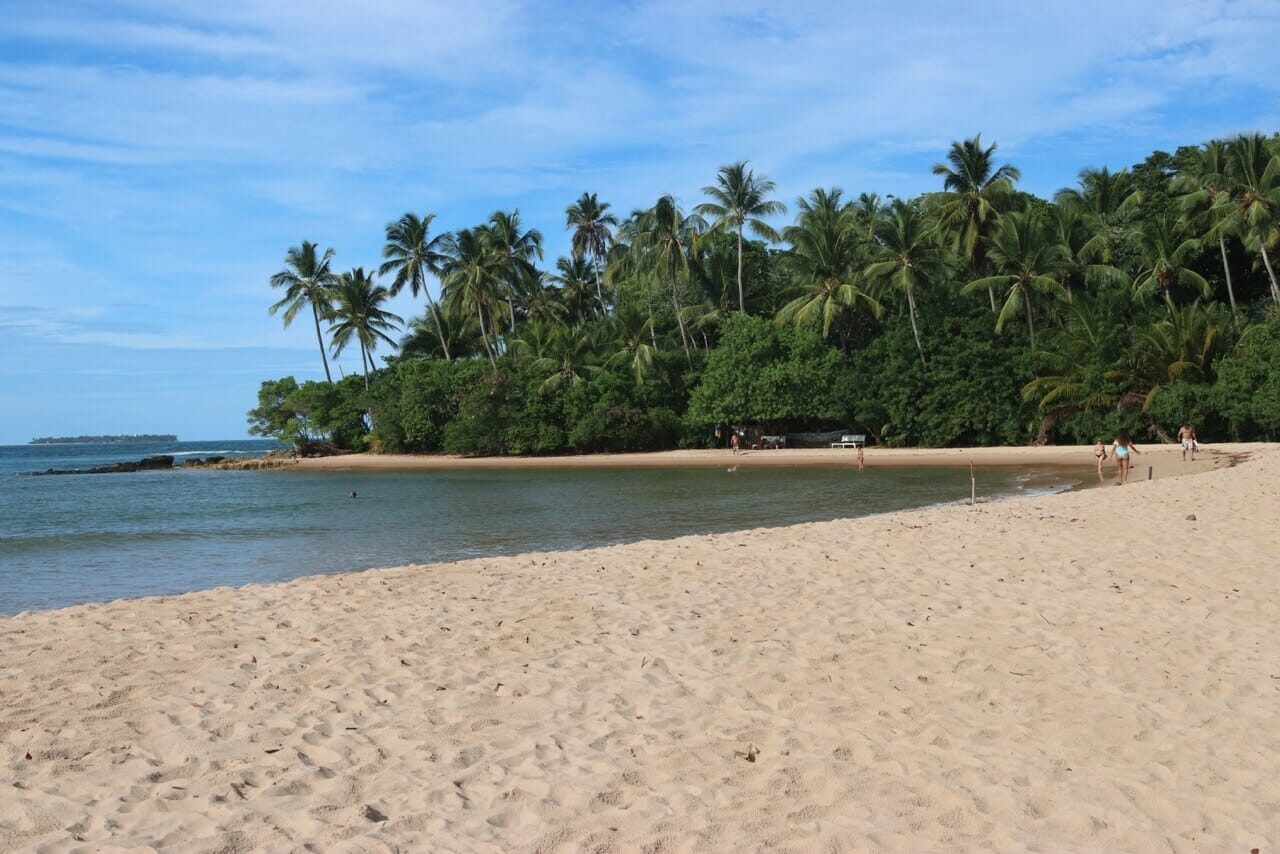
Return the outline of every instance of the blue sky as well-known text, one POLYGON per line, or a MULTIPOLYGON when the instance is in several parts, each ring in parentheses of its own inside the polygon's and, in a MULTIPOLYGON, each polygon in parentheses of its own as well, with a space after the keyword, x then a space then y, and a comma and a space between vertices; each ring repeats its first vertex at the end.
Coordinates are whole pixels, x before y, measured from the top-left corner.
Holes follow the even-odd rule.
MULTIPOLYGON (((1280 129, 1280 4, 1272 0, 1160 0, 1041 2, 589 2, 289 2, 285 0, 0 3, 0 444, 51 434, 175 432, 185 439, 241 438, 260 380, 292 374, 302 380, 322 377, 312 329, 302 321, 287 330, 265 310, 278 296, 266 285, 290 246, 306 239, 337 249, 336 269, 377 265, 385 224, 407 211, 436 212, 439 231, 475 225, 497 209, 515 209, 545 236, 549 265, 567 249, 563 210, 584 191, 596 192, 622 215, 670 191, 691 207, 722 164, 747 158, 789 204, 818 185, 906 196, 937 188, 931 168, 952 142, 980 132, 1023 172, 1022 188, 1043 195, 1072 184, 1080 167, 1131 165, 1152 152, 1243 131, 1280 129)), ((406 293, 392 307, 406 319, 420 311, 406 293)), ((341 360, 347 374, 360 369, 355 350, 341 360)))

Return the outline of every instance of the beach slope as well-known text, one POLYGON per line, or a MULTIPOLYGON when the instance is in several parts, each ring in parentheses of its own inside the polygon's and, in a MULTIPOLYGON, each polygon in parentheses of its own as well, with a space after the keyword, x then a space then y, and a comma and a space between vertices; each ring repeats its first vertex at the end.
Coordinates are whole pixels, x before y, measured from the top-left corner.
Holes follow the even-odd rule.
POLYGON ((0 849, 146 847, 193 851, 351 847, 372 850, 792 850, 1270 850, 1280 843, 1280 569, 1280 451, 1268 446, 1232 468, 1065 494, 588 550, 401 568, 0 618, 0 849))

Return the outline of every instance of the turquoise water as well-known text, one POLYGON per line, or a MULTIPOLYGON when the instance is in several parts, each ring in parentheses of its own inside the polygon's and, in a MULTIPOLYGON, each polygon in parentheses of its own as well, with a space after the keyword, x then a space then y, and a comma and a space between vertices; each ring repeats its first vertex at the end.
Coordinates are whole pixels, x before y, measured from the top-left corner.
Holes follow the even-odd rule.
MULTIPOLYGON (((881 469, 857 473, 848 468, 635 469, 432 472, 165 471, 99 475, 24 477, 19 472, 104 465, 159 453, 205 456, 259 454, 271 444, 242 442, 0 447, 0 615, 98 601, 292 579, 311 574, 544 550, 558 550, 871 514, 968 498, 969 472, 961 469, 881 469)), ((978 494, 990 497, 1034 488, 1024 469, 985 469, 978 472, 978 494)), ((1072 486, 1068 476, 1034 481, 1035 489, 1072 486)))

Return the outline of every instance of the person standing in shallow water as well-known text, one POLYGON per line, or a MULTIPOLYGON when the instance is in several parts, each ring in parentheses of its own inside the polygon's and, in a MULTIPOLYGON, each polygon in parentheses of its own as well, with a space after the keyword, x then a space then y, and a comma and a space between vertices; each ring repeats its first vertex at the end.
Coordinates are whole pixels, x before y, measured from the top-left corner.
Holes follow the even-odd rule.
POLYGON ((1137 449, 1126 430, 1118 430, 1112 446, 1112 455, 1116 463, 1117 471, 1117 485, 1122 485, 1126 482, 1131 466, 1131 456, 1138 453, 1137 449))
POLYGON ((1103 462, 1108 458, 1105 446, 1102 441, 1098 441, 1094 447, 1094 454, 1097 466, 1097 471, 1100 482, 1103 478, 1103 462))
POLYGON ((865 460, 864 449, 862 445, 858 445, 856 449, 856 462, 858 471, 860 472, 864 470, 865 460))

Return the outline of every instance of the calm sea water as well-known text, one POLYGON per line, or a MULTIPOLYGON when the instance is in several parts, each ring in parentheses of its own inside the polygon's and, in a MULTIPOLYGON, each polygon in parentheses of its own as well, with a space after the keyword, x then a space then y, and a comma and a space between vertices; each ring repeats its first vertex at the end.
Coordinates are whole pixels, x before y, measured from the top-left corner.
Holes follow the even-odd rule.
MULTIPOLYGON (((260 454, 274 444, 258 441, 0 447, 0 614, 123 598, 292 579, 305 575, 539 550, 557 550, 863 515, 968 498, 968 470, 930 469, 869 470, 860 475, 850 469, 666 469, 432 472, 171 471, 25 478, 21 472, 103 465, 161 453, 188 456, 260 454)), ((978 472, 978 493, 987 497, 1075 485, 1067 474, 1032 479, 1023 469, 985 469, 978 472)))

